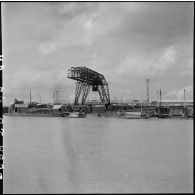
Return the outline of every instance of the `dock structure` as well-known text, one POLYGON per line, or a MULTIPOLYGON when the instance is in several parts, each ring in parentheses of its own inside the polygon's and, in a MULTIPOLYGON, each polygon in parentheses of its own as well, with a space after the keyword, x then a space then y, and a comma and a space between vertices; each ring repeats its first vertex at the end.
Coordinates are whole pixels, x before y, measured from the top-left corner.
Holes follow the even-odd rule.
POLYGON ((109 89, 108 84, 104 76, 101 74, 86 67, 82 66, 83 67, 71 67, 68 71, 68 78, 78 81, 76 83, 75 98, 74 105, 78 104, 79 98, 81 95, 82 93, 82 96, 81 103, 84 104, 91 88, 92 86, 92 91, 97 91, 99 94, 101 102, 109 105, 110 104, 110 100, 109 89))

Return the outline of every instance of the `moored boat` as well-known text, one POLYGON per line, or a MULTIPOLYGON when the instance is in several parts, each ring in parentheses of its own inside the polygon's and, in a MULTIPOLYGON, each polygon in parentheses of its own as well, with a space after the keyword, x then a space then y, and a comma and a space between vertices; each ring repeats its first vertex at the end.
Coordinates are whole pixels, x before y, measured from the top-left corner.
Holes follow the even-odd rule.
POLYGON ((67 112, 65 114, 64 112, 61 116, 63 117, 72 118, 85 118, 86 117, 86 113, 82 112, 67 112))
POLYGON ((144 114, 141 112, 131 111, 133 112, 124 112, 120 114, 120 118, 129 119, 145 119, 149 117, 145 114, 144 114))
POLYGON ((71 118, 79 118, 79 112, 70 112, 68 117, 71 118))
POLYGON ((121 118, 130 119, 138 119, 142 118, 141 113, 142 112, 124 112, 124 113, 121 117, 121 118))

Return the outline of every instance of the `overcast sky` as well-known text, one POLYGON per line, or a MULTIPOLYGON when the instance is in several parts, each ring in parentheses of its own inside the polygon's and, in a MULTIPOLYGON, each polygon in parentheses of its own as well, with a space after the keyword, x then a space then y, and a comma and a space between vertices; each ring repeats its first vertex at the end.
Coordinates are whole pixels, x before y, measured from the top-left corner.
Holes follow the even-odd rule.
MULTIPOLYGON (((161 88, 162 92, 162 99, 177 100, 183 100, 183 90, 186 89, 186 99, 193 99, 193 25, 194 9, 193 2, 109 2, 57 2, 2 2, 3 52, 3 84, 4 88, 5 104, 12 102, 14 98, 23 99, 29 102, 29 92, 31 89, 33 101, 39 101, 39 96, 43 102, 52 102, 52 95, 53 91, 59 90, 59 99, 68 100, 74 98, 75 81, 67 78, 68 69, 73 66, 85 66, 103 74, 109 83, 110 95, 112 99, 140 99, 146 100, 146 78, 150 78, 150 100, 157 100, 157 89, 161 88)), ((97 98, 98 96, 91 92, 90 98, 97 98)))

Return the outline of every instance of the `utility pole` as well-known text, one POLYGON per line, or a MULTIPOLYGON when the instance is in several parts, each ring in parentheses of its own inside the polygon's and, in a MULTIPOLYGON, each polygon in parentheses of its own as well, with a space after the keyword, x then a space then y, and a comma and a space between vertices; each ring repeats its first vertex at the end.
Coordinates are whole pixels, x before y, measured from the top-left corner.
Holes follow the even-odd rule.
POLYGON ((186 103, 185 98, 185 88, 184 90, 184 108, 186 103))
POLYGON ((161 105, 161 88, 160 91, 160 99, 159 108, 161 105))
POLYGON ((30 104, 32 99, 31 98, 31 90, 30 93, 30 104))
POLYGON ((53 102, 55 105, 55 93, 53 91, 53 102))
POLYGON ((41 104, 41 95, 39 93, 39 100, 41 104))
POLYGON ((58 105, 58 95, 59 91, 57 89, 56 91, 56 102, 58 105))
POLYGON ((149 107, 149 80, 151 79, 146 79, 147 83, 147 104, 149 107))
POLYGON ((157 88, 157 90, 157 104, 158 102, 158 98, 159 92, 157 88))

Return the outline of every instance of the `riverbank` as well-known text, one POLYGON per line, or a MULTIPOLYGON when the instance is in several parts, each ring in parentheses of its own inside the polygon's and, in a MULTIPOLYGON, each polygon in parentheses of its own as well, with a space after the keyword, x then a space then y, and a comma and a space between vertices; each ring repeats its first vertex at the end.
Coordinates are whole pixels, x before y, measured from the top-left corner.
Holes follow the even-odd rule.
MULTIPOLYGON (((62 117, 62 114, 60 113, 5 113, 2 115, 14 117, 16 116, 21 117, 62 117)), ((123 118, 122 116, 117 113, 119 112, 113 111, 105 111, 107 112, 97 113, 89 113, 86 115, 91 116, 102 118, 100 117, 107 118, 123 118)), ((193 119, 193 117, 189 117, 175 116, 169 116, 161 119, 193 119)), ((159 118, 157 117, 152 117, 144 118, 146 117, 143 117, 139 118, 136 119, 144 119, 155 118, 159 118)), ((127 119, 129 119, 128 117, 127 119)))
POLYGON ((61 117, 61 114, 48 113, 44 114, 46 113, 42 114, 44 113, 5 113, 2 115, 9 116, 16 116, 29 117, 27 116, 32 117, 32 116, 35 117, 61 117))
MULTIPOLYGON (((99 117, 107 117, 111 118, 109 117, 113 118, 111 117, 116 118, 121 118, 123 117, 116 112, 112 112, 108 111, 104 113, 95 113, 97 114, 93 113, 93 114, 98 116, 99 117)), ((161 119, 193 119, 193 117, 189 117, 175 116, 168 116, 161 119)), ((157 118, 159 117, 150 116, 152 117, 148 117, 144 118, 146 117, 136 118, 139 119, 146 119, 153 118, 157 118)))

